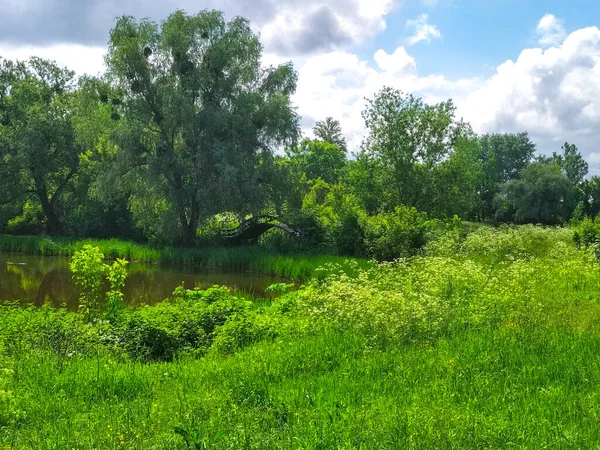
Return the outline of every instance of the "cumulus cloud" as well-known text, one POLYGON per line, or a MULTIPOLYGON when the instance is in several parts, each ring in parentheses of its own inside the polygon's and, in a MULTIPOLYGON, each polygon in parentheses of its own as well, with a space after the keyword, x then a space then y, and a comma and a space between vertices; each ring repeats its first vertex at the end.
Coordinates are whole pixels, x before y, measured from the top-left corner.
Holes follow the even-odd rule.
POLYGON ((596 26, 578 30, 567 36, 561 46, 547 49, 524 49, 516 60, 509 60, 499 65, 493 75, 488 78, 449 79, 441 74, 422 76, 418 73, 417 61, 401 46, 391 53, 378 49, 371 61, 347 52, 333 52, 308 59, 299 69, 299 84, 295 101, 301 114, 319 119, 329 115, 340 119, 350 147, 356 149, 365 133, 364 125, 360 114, 365 104, 364 97, 371 97, 384 86, 391 86, 423 97, 426 102, 433 103, 452 98, 457 106, 457 114, 470 122, 478 133, 528 131, 538 146, 539 151, 547 154, 558 150, 564 141, 574 142, 588 159, 594 173, 598 173, 600 154, 600 31, 596 26))
POLYGON ((409 20, 405 23, 407 28, 414 30, 414 34, 407 39, 407 44, 410 46, 422 41, 429 42, 433 39, 441 39, 441 32, 436 26, 428 23, 429 18, 428 14, 422 14, 413 20, 409 20))
POLYGON ((404 47, 398 47, 392 54, 388 54, 383 50, 378 50, 374 55, 374 59, 381 71, 397 75, 415 74, 416 70, 416 62, 414 58, 407 53, 404 47))
MULTIPOLYGON (((364 124, 361 113, 365 105, 365 98, 370 98, 385 85, 420 95, 428 102, 438 102, 452 96, 464 96, 473 89, 478 80, 465 80, 451 81, 440 75, 418 76, 415 58, 409 55, 404 47, 399 47, 391 53, 379 49, 373 56, 374 64, 351 53, 341 51, 328 53, 310 58, 299 69, 299 79, 298 88, 294 100, 300 114, 321 119, 327 116, 332 116, 339 119, 350 148, 354 150, 358 149, 365 134, 364 124)), ((310 135, 310 127, 306 127, 303 131, 310 135)))
POLYGON ((566 140, 577 144, 584 153, 591 156, 593 152, 597 152, 600 139, 600 31, 596 26, 572 32, 560 46, 547 49, 524 49, 516 61, 509 60, 497 67, 496 73, 467 96, 458 99, 459 109, 479 132, 520 131, 527 130, 539 144, 539 149, 547 153, 560 148, 560 144, 566 140))
POLYGON ((551 14, 545 14, 539 22, 536 28, 536 33, 538 37, 538 44, 545 46, 552 46, 559 45, 565 38, 567 34, 562 23, 558 18, 551 14))
POLYGON ((67 43, 97 46, 106 45, 109 31, 117 16, 128 14, 138 17, 149 17, 159 22, 176 9, 183 9, 192 14, 201 9, 221 9, 229 17, 240 15, 251 20, 254 27, 262 33, 263 41, 268 51, 287 55, 306 54, 343 47, 360 42, 385 28, 385 17, 396 5, 396 0, 331 0, 327 2, 320 0, 254 0, 250 2, 243 0, 204 0, 200 6, 196 0, 174 0, 167 2, 159 0, 1 0, 0 5, 0 15, 2 22, 0 29, 0 41, 7 45, 51 45, 67 43))
POLYGON ((76 72, 79 75, 87 74, 94 76, 105 72, 104 61, 105 47, 85 46, 77 44, 56 44, 48 46, 24 45, 12 45, 0 42, 0 57, 11 60, 27 60, 32 56, 36 56, 47 59, 54 60, 61 67, 65 67, 76 72))
POLYGON ((396 2, 392 0, 333 0, 326 3, 315 0, 300 2, 291 2, 286 8, 280 8, 274 18, 260 28, 262 40, 268 50, 276 53, 290 55, 304 55, 348 47, 358 44, 384 30, 386 26, 385 17, 393 8, 396 2))

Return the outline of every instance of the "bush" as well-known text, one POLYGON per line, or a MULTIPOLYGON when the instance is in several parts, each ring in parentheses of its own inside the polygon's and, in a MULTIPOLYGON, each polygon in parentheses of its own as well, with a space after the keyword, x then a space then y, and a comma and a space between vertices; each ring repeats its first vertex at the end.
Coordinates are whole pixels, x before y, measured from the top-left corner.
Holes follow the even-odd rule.
POLYGON ((365 232, 362 225, 365 221, 365 213, 356 208, 351 207, 350 205, 344 204, 336 208, 338 214, 330 229, 330 238, 338 254, 346 256, 366 256, 365 239, 365 232))
POLYGON ((243 311, 231 315, 228 320, 216 329, 213 343, 213 347, 221 353, 230 354, 242 349, 253 343, 266 338, 275 336, 279 327, 279 321, 277 317, 253 311, 243 311))
POLYGON ((392 213, 381 213, 367 218, 365 222, 365 242, 367 255, 380 261, 389 261, 401 257, 405 257, 413 255, 426 244, 427 233, 432 224, 427 218, 427 214, 418 212, 415 208, 399 207, 392 213))
POLYGON ((528 225, 512 227, 508 226, 493 227, 489 226, 474 226, 469 225, 466 233, 462 232, 458 233, 454 230, 450 229, 433 239, 427 244, 426 253, 431 256, 455 257, 457 255, 475 260, 495 263, 504 261, 544 256, 549 252, 559 243, 568 244, 571 239, 572 233, 569 229, 528 225))
POLYGON ((73 255, 70 266, 75 283, 81 290, 79 301, 79 308, 88 319, 97 318, 99 314, 103 313, 109 318, 113 318, 124 308, 122 291, 127 275, 126 266, 128 262, 122 259, 117 259, 112 265, 104 264, 104 256, 99 247, 84 245, 82 249, 78 251, 73 255), (103 287, 105 276, 110 285, 110 290, 104 296, 103 287))
POLYGON ((246 314, 251 309, 251 302, 232 295, 228 288, 216 286, 206 290, 187 290, 182 287, 176 289, 171 299, 152 307, 146 307, 129 313, 120 333, 120 339, 124 344, 130 357, 144 361, 171 361, 178 351, 190 351, 198 355, 204 354, 211 346, 217 334, 216 330, 225 324, 233 316, 246 314))
POLYGON ((579 248, 587 248, 593 245, 596 246, 600 241, 600 217, 596 217, 595 219, 585 218, 576 226, 574 228, 573 240, 579 248))
POLYGON ((131 358, 146 361, 171 361, 179 347, 178 337, 176 332, 170 325, 169 321, 160 315, 152 314, 148 314, 140 315, 136 314, 128 319, 124 325, 122 338, 127 352, 131 358))

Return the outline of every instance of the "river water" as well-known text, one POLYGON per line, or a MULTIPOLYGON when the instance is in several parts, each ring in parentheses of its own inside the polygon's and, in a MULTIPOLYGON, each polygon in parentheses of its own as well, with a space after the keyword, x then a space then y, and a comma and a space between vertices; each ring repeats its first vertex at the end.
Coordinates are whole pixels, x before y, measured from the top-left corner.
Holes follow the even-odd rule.
MULTIPOLYGON (((0 301, 18 301, 22 304, 42 305, 47 302, 58 308, 63 304, 73 310, 77 310, 79 292, 72 279, 69 267, 70 258, 21 255, 0 253, 0 301)), ((155 304, 165 299, 183 282, 188 289, 196 287, 204 289, 215 285, 223 285, 259 296, 265 295, 265 289, 271 284, 280 283, 281 279, 260 274, 219 270, 207 270, 177 267, 168 267, 138 263, 131 263, 127 266, 129 274, 123 291, 126 303, 130 305, 155 304)))

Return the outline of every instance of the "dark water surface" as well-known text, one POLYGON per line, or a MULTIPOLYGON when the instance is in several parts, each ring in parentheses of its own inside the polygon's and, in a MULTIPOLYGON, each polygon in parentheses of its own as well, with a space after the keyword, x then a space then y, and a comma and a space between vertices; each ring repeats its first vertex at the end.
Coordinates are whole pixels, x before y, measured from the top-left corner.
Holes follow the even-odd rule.
MULTIPOLYGON (((79 292, 72 280, 69 264, 70 258, 21 255, 0 253, 0 302, 17 300, 22 304, 42 305, 45 301, 57 307, 64 303, 69 309, 77 309, 79 292)), ((131 305, 154 304, 167 298, 183 281, 186 288, 207 288, 217 284, 244 291, 261 296, 269 285, 281 282, 279 278, 260 274, 233 272, 222 270, 206 270, 190 268, 167 267, 137 263, 131 263, 127 266, 129 274, 123 291, 126 303, 131 305)))

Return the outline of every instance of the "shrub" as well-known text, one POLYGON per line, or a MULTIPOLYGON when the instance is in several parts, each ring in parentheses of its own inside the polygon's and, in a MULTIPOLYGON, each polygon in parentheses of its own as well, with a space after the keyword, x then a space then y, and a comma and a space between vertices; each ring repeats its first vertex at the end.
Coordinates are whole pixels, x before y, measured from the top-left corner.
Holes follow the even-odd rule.
POLYGON ((130 357, 144 361, 171 361, 175 353, 179 347, 178 337, 176 331, 170 326, 169 319, 156 314, 137 314, 130 317, 124 325, 123 330, 122 340, 125 345, 126 350, 130 357))
POLYGON ((274 337, 279 327, 279 321, 277 317, 266 314, 253 311, 242 311, 232 315, 220 326, 215 331, 213 346, 218 352, 229 354, 242 349, 251 344, 269 337, 274 337))
POLYGON ((365 222, 365 238, 366 250, 369 256, 380 261, 389 261, 401 257, 413 255, 426 244, 427 233, 431 226, 425 213, 420 213, 415 208, 399 207, 392 213, 381 213, 367 218, 365 222))
POLYGON ((105 265, 103 261, 104 256, 98 247, 94 247, 86 244, 82 249, 74 254, 72 258, 70 267, 75 283, 81 290, 79 301, 79 309, 87 316, 92 316, 97 314, 101 310, 103 280, 105 271, 105 265))
POLYGON ((515 227, 501 226, 497 228, 489 226, 482 226, 474 227, 470 225, 466 233, 457 234, 454 230, 450 230, 430 240, 426 248, 426 254, 433 256, 440 256, 453 257, 457 255, 480 261, 484 260, 493 263, 511 260, 544 256, 559 243, 566 244, 570 242, 572 233, 569 229, 537 226, 533 225, 524 225, 515 227))
POLYGON ((593 245, 597 245, 600 241, 600 217, 596 217, 595 219, 586 218, 581 221, 578 225, 574 227, 573 240, 579 248, 587 248, 593 245))
POLYGON ((228 322, 232 316, 247 314, 251 307, 251 302, 235 296, 225 287, 215 286, 206 290, 188 290, 179 286, 174 292, 172 298, 156 306, 143 308, 129 313, 120 333, 120 341, 124 343, 130 357, 144 361, 171 361, 178 351, 184 350, 201 355, 210 348, 217 333, 216 330, 228 322))
POLYGON ((76 285, 80 287, 81 291, 79 302, 79 308, 88 319, 95 318, 102 312, 112 319, 123 307, 123 295, 121 291, 124 285, 127 274, 126 267, 127 261, 118 258, 111 266, 103 263, 104 256, 99 247, 84 245, 82 249, 78 251, 73 255, 70 266, 76 285), (105 296, 103 293, 103 285, 105 276, 110 285, 110 290, 105 296))
POLYGON ((336 209, 338 213, 335 221, 331 224, 330 233, 330 237, 332 242, 335 247, 338 254, 346 256, 363 256, 366 254, 365 243, 365 232, 362 225, 365 213, 355 208, 348 207, 344 208, 343 206, 336 209))

